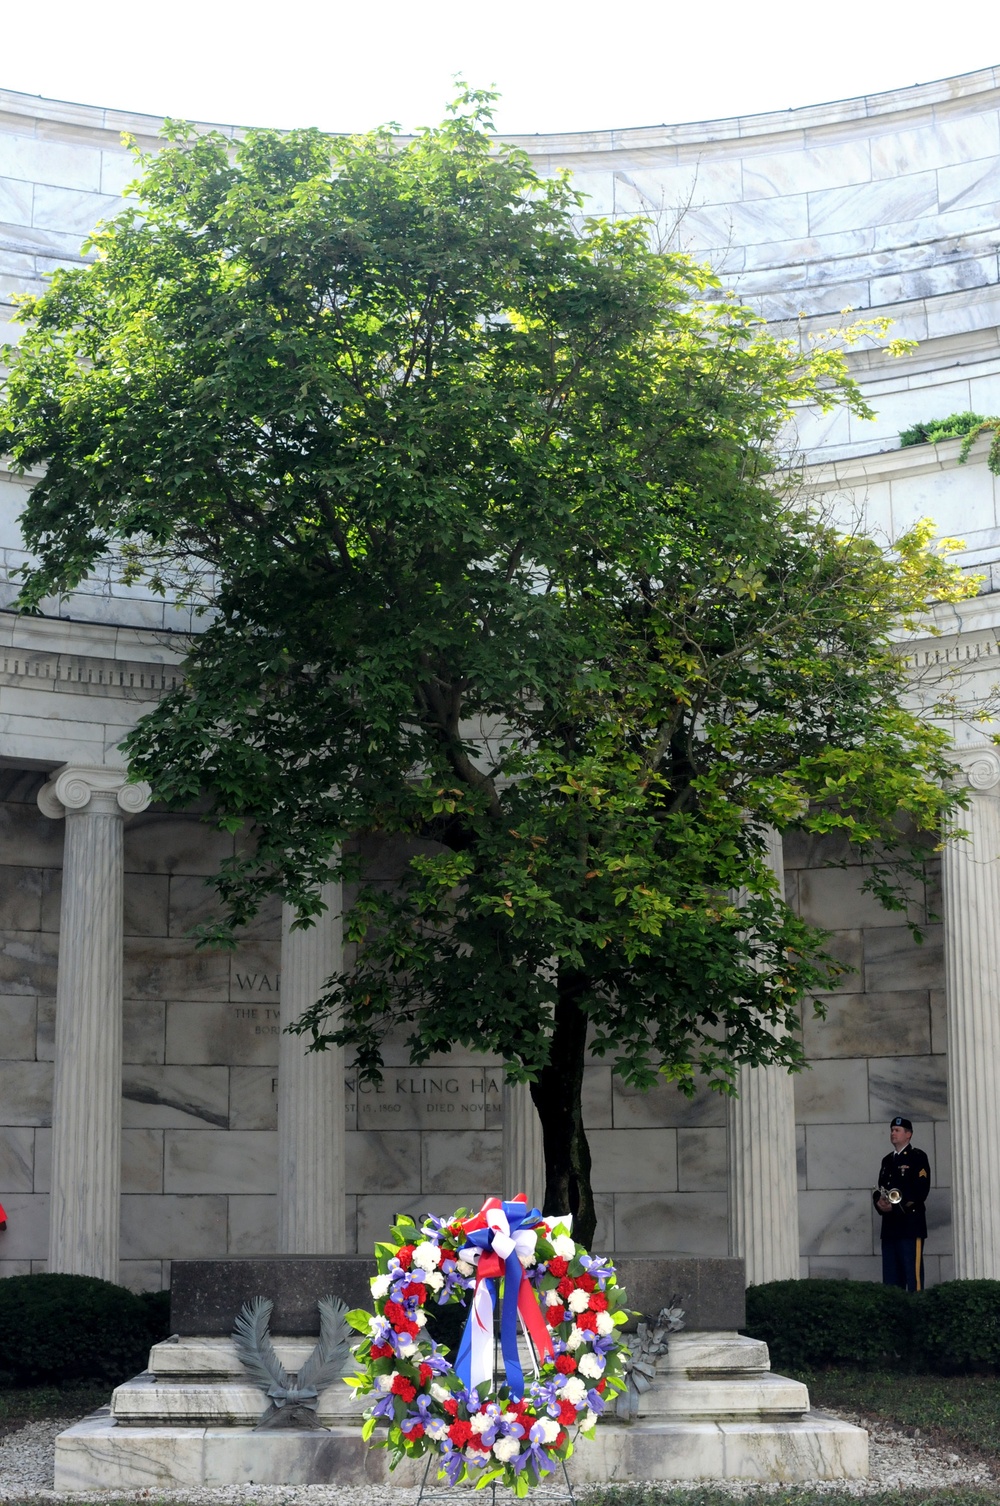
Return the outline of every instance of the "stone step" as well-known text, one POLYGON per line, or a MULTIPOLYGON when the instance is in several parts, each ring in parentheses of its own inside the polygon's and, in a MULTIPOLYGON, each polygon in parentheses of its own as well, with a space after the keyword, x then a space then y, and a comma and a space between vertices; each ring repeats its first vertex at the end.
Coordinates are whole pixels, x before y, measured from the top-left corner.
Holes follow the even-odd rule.
MULTIPOLYGON (((135 1378, 116 1388, 112 1397, 110 1415, 118 1424, 143 1424, 253 1426, 261 1419, 270 1404, 264 1392, 246 1381, 185 1381, 164 1383, 157 1377, 147 1374, 135 1378)), ((361 1414, 371 1397, 360 1397, 341 1380, 320 1393, 317 1414, 324 1427, 342 1422, 359 1427, 361 1414)))
POLYGON ((639 1418, 710 1417, 714 1419, 771 1416, 800 1416, 809 1412, 808 1388, 798 1381, 768 1373, 748 1377, 692 1378, 687 1375, 657 1375, 650 1388, 640 1396, 639 1418))
MULTIPOLYGON (((119 1426, 104 1409, 61 1433, 56 1441, 55 1490, 60 1491, 129 1491, 259 1484, 390 1484, 410 1489, 419 1483, 425 1461, 405 1461, 390 1476, 386 1450, 366 1446, 357 1427, 311 1432, 256 1432, 243 1428, 119 1426)), ((795 1483, 817 1480, 864 1479, 868 1472, 868 1438, 863 1430, 818 1412, 802 1420, 741 1422, 680 1421, 618 1425, 601 1423, 593 1443, 582 1439, 568 1466, 573 1485, 618 1480, 735 1479, 795 1483)))
MULTIPOLYGON (((153 1345, 150 1352, 148 1370, 158 1377, 188 1376, 193 1377, 245 1376, 245 1371, 237 1356, 232 1338, 216 1337, 174 1337, 153 1345)), ((316 1341, 312 1338, 274 1337, 272 1342, 279 1359, 288 1371, 297 1371, 311 1354, 316 1341)))
POLYGON ((751 1373, 756 1374, 769 1371, 770 1363, 768 1349, 765 1343, 735 1332, 694 1332, 682 1331, 670 1335, 668 1353, 658 1361, 658 1371, 665 1373, 684 1372, 692 1376, 705 1371, 714 1375, 751 1373))

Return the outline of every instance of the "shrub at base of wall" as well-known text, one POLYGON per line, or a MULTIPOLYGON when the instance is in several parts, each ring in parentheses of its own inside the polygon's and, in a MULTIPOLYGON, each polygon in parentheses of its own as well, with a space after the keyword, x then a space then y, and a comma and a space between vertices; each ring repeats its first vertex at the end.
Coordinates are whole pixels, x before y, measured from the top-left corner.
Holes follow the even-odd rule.
POLYGON ((89 1381, 115 1386, 146 1367, 150 1346, 169 1334, 169 1297, 168 1293, 138 1294, 100 1279, 75 1275, 41 1273, 0 1279, 0 1386, 24 1386, 89 1381))
POLYGON ((898 1288, 848 1280, 814 1279, 775 1282, 748 1288, 746 1333, 767 1343, 775 1369, 806 1370, 825 1366, 947 1373, 1000 1370, 1000 1280, 966 1280, 943 1283, 923 1293, 909 1294, 898 1288))

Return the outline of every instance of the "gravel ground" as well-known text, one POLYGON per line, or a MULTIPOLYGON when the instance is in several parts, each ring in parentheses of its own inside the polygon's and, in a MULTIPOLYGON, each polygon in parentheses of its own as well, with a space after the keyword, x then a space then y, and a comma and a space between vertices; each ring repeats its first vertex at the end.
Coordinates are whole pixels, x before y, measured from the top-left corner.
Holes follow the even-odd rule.
MULTIPOLYGON (((882 1425, 869 1424, 871 1473, 867 1481, 816 1483, 832 1493, 861 1496, 877 1490, 904 1488, 1000 1487, 1000 1465, 932 1446, 928 1442, 882 1425)), ((68 1424, 66 1419, 55 1421, 36 1421, 0 1440, 0 1503, 29 1498, 53 1501, 148 1500, 154 1493, 147 1491, 133 1493, 92 1491, 77 1495, 53 1492, 54 1439, 68 1424)), ((269 1506, 413 1506, 417 1491, 379 1487, 354 1488, 329 1486, 245 1486, 181 1491, 156 1491, 154 1500, 196 1506, 233 1506, 237 1503, 253 1502, 269 1506)), ((760 1488, 756 1482, 730 1482, 734 1497, 760 1488)), ((723 1489, 724 1482, 669 1482, 677 1486, 714 1484, 723 1489)))

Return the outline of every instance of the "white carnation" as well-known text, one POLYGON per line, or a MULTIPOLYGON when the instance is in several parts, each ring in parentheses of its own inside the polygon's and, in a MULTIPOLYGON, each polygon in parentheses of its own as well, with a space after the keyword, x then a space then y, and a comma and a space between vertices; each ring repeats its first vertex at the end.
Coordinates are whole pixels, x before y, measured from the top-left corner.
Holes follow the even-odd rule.
POLYGON ((465 1260, 459 1259, 456 1263, 456 1268, 459 1274, 464 1277, 468 1277, 472 1275, 474 1271, 473 1265, 465 1260))
POLYGON ((591 1352, 587 1352, 578 1363, 578 1370, 581 1375, 598 1380, 603 1373, 604 1367, 603 1363, 599 1357, 591 1352))
POLYGON ((438 1291, 444 1286, 444 1275, 439 1271, 431 1271, 426 1274, 425 1279, 425 1283, 430 1290, 434 1291, 438 1291))
POLYGON ((433 1399, 441 1403, 450 1399, 451 1393, 448 1388, 438 1382, 432 1382, 430 1389, 430 1393, 433 1399))
POLYGON ((417 1350, 418 1346, 414 1339, 408 1336, 399 1335, 397 1339, 397 1349, 401 1357, 407 1357, 413 1354, 417 1350))
POLYGON ((597 1415, 592 1410, 588 1409, 583 1415, 580 1425, 581 1429, 586 1432, 593 1428, 596 1424, 598 1420, 597 1415))
POLYGON ((392 1284, 392 1279, 390 1275, 386 1274, 381 1274, 371 1278, 370 1282, 373 1298, 380 1299, 387 1296, 392 1284))
POLYGON ((556 1420, 548 1418, 540 1418, 539 1423, 543 1431, 543 1440, 547 1443, 555 1441, 561 1429, 560 1425, 556 1420))
POLYGON ((375 1335, 382 1331, 385 1320, 375 1315, 369 1316, 368 1329, 370 1335, 375 1335))
POLYGON ((590 1294, 584 1290, 580 1289, 576 1289, 570 1295, 568 1299, 567 1305, 572 1313, 581 1313, 587 1310, 589 1306, 590 1294))
POLYGON ((565 1342, 567 1347, 570 1351, 574 1351, 580 1347, 584 1342, 584 1332, 574 1325, 571 1329, 570 1333, 565 1342))
POLYGON ((510 1436, 498 1438, 492 1448, 493 1455, 501 1462, 506 1463, 514 1459, 520 1451, 520 1440, 510 1436))
POLYGON ((566 1235, 557 1235, 552 1239, 552 1244, 556 1255, 566 1259, 571 1260, 576 1255, 576 1245, 572 1238, 566 1235))
POLYGON ((414 1313, 413 1320, 419 1328, 426 1324, 426 1313, 424 1309, 418 1308, 414 1313))
POLYGON ((612 1316, 609 1312, 600 1312, 596 1313, 597 1331, 600 1336, 607 1336, 613 1333, 615 1329, 615 1325, 612 1316))
POLYGON ((561 1305, 563 1300, 557 1289, 553 1288, 545 1292, 545 1301, 548 1306, 552 1306, 561 1305))
POLYGON ((431 1419, 426 1425, 426 1434, 434 1441, 442 1441, 447 1435, 449 1424, 442 1419, 431 1419))
POLYGON ((565 1380, 561 1389, 561 1396, 575 1405, 584 1399, 587 1389, 585 1382, 576 1376, 569 1376, 565 1380))
POLYGON ((438 1245, 430 1241, 425 1241, 418 1244, 413 1251, 413 1264, 425 1271, 435 1270, 441 1262, 441 1251, 438 1245))
POLYGON ((378 1389, 384 1392, 391 1392, 393 1382, 397 1376, 398 1372, 392 1371, 393 1372, 381 1374, 375 1377, 375 1382, 378 1389))
POLYGON ((491 1426, 496 1419, 486 1412, 481 1412, 473 1415, 470 1419, 470 1425, 474 1433, 481 1434, 491 1426))

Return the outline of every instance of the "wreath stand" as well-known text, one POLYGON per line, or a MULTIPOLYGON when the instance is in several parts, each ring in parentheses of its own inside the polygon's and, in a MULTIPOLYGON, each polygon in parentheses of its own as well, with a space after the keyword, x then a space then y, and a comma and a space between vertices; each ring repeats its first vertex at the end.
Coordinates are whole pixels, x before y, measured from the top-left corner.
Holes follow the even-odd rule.
MULTIPOLYGON (((416 1506, 422 1506, 425 1501, 431 1506, 453 1501, 468 1501, 470 1494, 478 1490, 473 1483, 455 1486, 427 1484, 432 1465, 439 1461, 429 1454, 421 1481, 416 1506)), ((526 1497, 520 1498, 527 1502, 569 1502, 571 1506, 576 1506, 576 1499, 565 1461, 559 1461, 565 1485, 565 1490, 554 1489, 543 1485, 533 1486, 526 1497)), ((488 1488, 490 1492, 490 1506, 496 1506, 497 1481, 493 1481, 488 1488)), ((509 1486, 500 1486, 505 1495, 515 1499, 509 1486)), ((485 1496, 485 1487, 478 1492, 481 1498, 485 1496)))
MULTIPOLYGON (((430 1453, 421 1480, 416 1505, 443 1506, 447 1502, 467 1502, 471 1493, 478 1490, 473 1482, 455 1486, 433 1484, 427 1485, 432 1466, 441 1462, 430 1453)), ((569 1476, 565 1459, 559 1462, 565 1486, 564 1491, 540 1484, 532 1487, 525 1498, 515 1498, 509 1486, 500 1486, 506 1495, 514 1499, 520 1499, 527 1503, 541 1501, 549 1503, 568 1502, 570 1506, 576 1506, 576 1498, 569 1476)), ((490 1492, 490 1506, 497 1506, 496 1500, 498 1481, 493 1481, 488 1488, 490 1492)), ((494 1339, 494 1371, 501 1360, 500 1345, 494 1339)), ((482 1500, 485 1496, 485 1487, 477 1492, 482 1500)), ((558 1471, 552 1470, 551 1475, 556 1475, 558 1471)))

